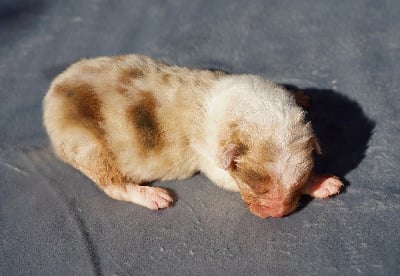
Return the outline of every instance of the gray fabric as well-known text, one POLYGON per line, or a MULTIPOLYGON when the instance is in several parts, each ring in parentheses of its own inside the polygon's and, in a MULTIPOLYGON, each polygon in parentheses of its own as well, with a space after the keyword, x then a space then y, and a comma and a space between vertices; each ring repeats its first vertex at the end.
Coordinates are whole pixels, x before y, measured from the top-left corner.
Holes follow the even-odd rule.
POLYGON ((307 275, 343 275, 400 275, 400 230, 399 138, 400 36, 399 1, 148 1, 113 1, 99 0, 77 1, 57 1, 2 0, 0 7, 0 275, 157 275, 307 275), (177 205, 164 211, 154 212, 106 197, 90 180, 55 158, 51 150, 41 122, 41 101, 52 79, 69 64, 81 58, 125 53, 140 53, 184 66, 225 70, 232 73, 252 73, 304 91, 312 96, 313 107, 309 115, 326 154, 318 158, 317 170, 343 176, 347 185, 344 193, 327 200, 312 200, 305 198, 299 211, 282 219, 259 219, 248 211, 238 195, 219 189, 201 174, 189 179, 155 184, 174 190, 178 197, 177 205))

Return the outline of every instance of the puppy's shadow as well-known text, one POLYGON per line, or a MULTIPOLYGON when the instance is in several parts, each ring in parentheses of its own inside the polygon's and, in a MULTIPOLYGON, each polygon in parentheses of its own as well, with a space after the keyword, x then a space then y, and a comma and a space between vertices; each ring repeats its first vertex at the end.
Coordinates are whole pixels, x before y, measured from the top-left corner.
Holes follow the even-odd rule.
POLYGON ((358 166, 365 156, 366 151, 375 126, 374 122, 366 116, 359 104, 336 91, 327 89, 320 89, 312 88, 300 89, 291 85, 284 85, 289 91, 300 91, 311 97, 311 107, 307 115, 312 124, 315 133, 320 143, 323 154, 316 156, 315 170, 319 173, 331 173, 343 178, 349 172, 358 166))
MULTIPOLYGON (((373 133, 375 122, 367 117, 358 103, 334 90, 311 88, 300 89, 295 86, 287 84, 282 85, 291 92, 302 92, 311 98, 311 106, 307 113, 307 117, 311 122, 315 133, 320 143, 322 150, 322 155, 315 155, 315 165, 314 169, 315 173, 331 174, 338 175, 344 182, 346 188, 350 184, 345 178, 346 174, 357 167, 364 158, 368 147, 368 143, 373 133)), ((311 199, 307 197, 302 199, 301 205, 304 207, 311 199)))
MULTIPOLYGON (((358 103, 337 91, 330 89, 306 88, 302 89, 290 84, 281 83, 280 85, 292 92, 301 92, 311 98, 311 105, 307 113, 307 119, 311 121, 314 132, 318 139, 323 153, 315 156, 315 163, 314 170, 316 173, 329 174, 333 174, 340 177, 344 181, 345 187, 350 184, 345 178, 346 174, 358 166, 365 156, 369 141, 373 133, 375 126, 375 122, 368 118, 358 103)), ((223 63, 215 66, 205 68, 211 71, 220 71, 227 74, 232 74, 223 63)))

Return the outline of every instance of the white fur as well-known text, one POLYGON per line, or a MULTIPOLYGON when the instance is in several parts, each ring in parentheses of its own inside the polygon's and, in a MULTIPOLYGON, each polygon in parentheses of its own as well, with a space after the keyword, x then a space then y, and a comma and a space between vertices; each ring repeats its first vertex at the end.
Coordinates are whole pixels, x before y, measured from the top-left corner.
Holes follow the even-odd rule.
MULTIPOLYGON (((146 181, 185 178, 200 170, 219 186, 230 191, 239 191, 238 183, 245 182, 246 175, 233 175, 231 163, 235 162, 253 170, 261 175, 272 174, 275 182, 273 198, 281 197, 273 204, 278 204, 285 199, 291 187, 298 184, 301 177, 308 174, 313 165, 310 141, 313 136, 310 124, 305 123, 303 110, 297 106, 292 95, 280 86, 254 75, 226 75, 222 73, 169 66, 143 56, 130 55, 118 57, 104 57, 80 61, 71 66, 54 80, 44 100, 44 123, 54 148, 58 156, 84 173, 94 181, 111 197, 136 203, 152 209, 166 208, 173 200, 164 189, 156 188, 139 189, 138 185, 146 181), (269 145, 272 151, 271 158, 260 152, 263 145, 269 145), (236 152, 240 147, 234 137, 239 132, 244 152, 236 152), (153 139, 157 144, 147 144, 146 139, 153 139), (240 159, 236 154, 247 155, 240 159)), ((253 212, 259 216, 282 215, 283 210, 275 213, 264 212, 258 203, 268 201, 269 194, 260 199, 246 187, 240 186, 241 196, 251 201, 253 212)), ((332 180, 328 186, 337 187, 341 182, 332 180)), ((319 194, 311 186, 308 194, 319 194)), ((277 209, 291 211, 296 203, 288 209, 277 209)))
MULTIPOLYGON (((206 144, 203 148, 205 152, 200 154, 208 160, 217 165, 219 149, 218 141, 225 135, 225 127, 231 122, 240 122, 239 127, 244 132, 249 133, 249 137, 259 141, 265 140, 277 146, 279 150, 279 159, 272 165, 274 170, 281 178, 282 183, 288 187, 296 182, 299 173, 304 170, 301 163, 309 152, 294 154, 289 149, 290 143, 301 142, 306 143, 312 134, 310 126, 304 124, 304 111, 297 106, 292 96, 287 91, 273 83, 256 76, 248 75, 236 75, 224 77, 215 82, 211 89, 210 98, 206 99, 207 112, 204 127, 207 133, 206 144)), ((216 173, 205 172, 211 175, 216 173)), ((305 163, 306 167, 311 165, 305 163)))

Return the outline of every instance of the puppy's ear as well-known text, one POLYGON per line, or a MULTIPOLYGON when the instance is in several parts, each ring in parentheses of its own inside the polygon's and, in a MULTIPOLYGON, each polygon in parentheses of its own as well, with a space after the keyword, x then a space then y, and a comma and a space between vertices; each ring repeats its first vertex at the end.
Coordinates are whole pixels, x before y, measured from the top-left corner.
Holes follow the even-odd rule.
POLYGON ((301 107, 305 110, 308 111, 311 107, 311 98, 303 92, 299 90, 288 90, 293 93, 295 100, 296 104, 301 107))
POLYGON ((230 143, 229 143, 225 145, 222 150, 219 157, 219 166, 224 169, 226 170, 230 168, 234 167, 235 163, 235 159, 237 156, 239 152, 239 148, 237 145, 230 143))
POLYGON ((316 136, 312 136, 310 140, 311 143, 313 148, 318 155, 321 155, 322 154, 322 150, 321 149, 320 144, 316 136))

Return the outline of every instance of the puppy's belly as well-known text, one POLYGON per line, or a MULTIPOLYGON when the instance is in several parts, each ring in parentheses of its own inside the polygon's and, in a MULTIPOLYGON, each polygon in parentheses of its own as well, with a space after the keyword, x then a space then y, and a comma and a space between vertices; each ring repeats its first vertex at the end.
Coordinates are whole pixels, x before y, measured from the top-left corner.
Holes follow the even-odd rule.
POLYGON ((145 157, 141 157, 136 150, 127 148, 124 154, 117 155, 117 158, 120 170, 123 174, 134 179, 138 179, 139 181, 166 180, 182 179, 192 176, 197 170, 197 163, 190 157, 181 156, 178 160, 172 155, 167 153, 154 155, 150 153, 145 157))

